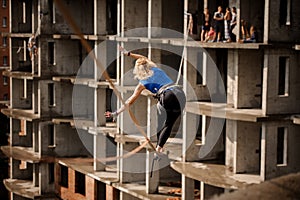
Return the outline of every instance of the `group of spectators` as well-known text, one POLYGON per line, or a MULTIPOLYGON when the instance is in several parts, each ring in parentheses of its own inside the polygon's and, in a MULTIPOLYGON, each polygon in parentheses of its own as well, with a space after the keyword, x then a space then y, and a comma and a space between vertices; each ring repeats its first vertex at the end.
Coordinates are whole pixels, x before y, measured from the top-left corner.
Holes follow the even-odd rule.
MULTIPOLYGON (((198 14, 197 19, 198 20, 197 24, 201 25, 199 30, 201 42, 232 42, 249 43, 253 43, 257 42, 258 37, 256 28, 252 25, 248 31, 248 24, 245 20, 241 20, 241 25, 240 29, 241 33, 241 39, 237 41, 238 30, 236 26, 237 24, 237 12, 236 7, 229 8, 227 7, 224 14, 223 9, 220 5, 215 13, 214 11, 213 17, 207 8, 204 9, 203 13, 198 14)), ((190 18, 190 22, 193 20, 190 18)), ((192 34, 192 31, 189 32, 192 34)))

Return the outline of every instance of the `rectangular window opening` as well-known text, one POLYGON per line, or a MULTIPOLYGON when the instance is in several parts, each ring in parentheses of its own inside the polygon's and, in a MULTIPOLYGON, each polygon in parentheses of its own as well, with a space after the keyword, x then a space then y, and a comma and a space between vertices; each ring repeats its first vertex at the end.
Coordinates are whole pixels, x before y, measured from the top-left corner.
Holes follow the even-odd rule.
POLYGON ((66 166, 60 165, 60 186, 67 188, 68 188, 68 168, 66 166))
POLYGON ((49 102, 49 106, 55 106, 55 88, 54 83, 49 83, 48 86, 48 94, 49 102))
POLYGON ((48 45, 48 58, 49 64, 54 65, 56 64, 55 55, 55 43, 53 42, 49 42, 48 45))
POLYGON ((49 0, 48 2, 50 14, 50 20, 54 25, 56 23, 55 14, 55 5, 53 0, 49 0))
POLYGON ((4 76, 3 77, 3 84, 4 86, 8 85, 8 77, 4 76))
POLYGON ((277 132, 277 165, 279 166, 283 166, 287 165, 287 128, 285 127, 278 127, 277 132))
POLYGON ((2 0, 2 6, 4 9, 7 5, 7 1, 6 0, 2 0))
POLYGON ((287 96, 289 95, 289 57, 279 57, 279 73, 278 90, 278 95, 282 95, 287 96))
POLYGON ((8 94, 4 94, 3 96, 3 100, 6 101, 8 100, 8 94))
POLYGON ((7 46, 7 37, 3 37, 2 40, 2 46, 5 47, 7 46))
POLYGON ((75 193, 79 193, 83 195, 85 195, 85 175, 81 173, 76 171, 75 174, 75 193))
POLYGON ((3 17, 2 23, 2 27, 5 27, 3 28, 7 27, 7 17, 3 17))
POLYGON ((3 56, 3 66, 7 66, 8 64, 8 57, 7 56, 3 56))
POLYGON ((291 25, 291 0, 280 0, 280 15, 279 22, 280 20, 280 25, 284 25, 289 26, 291 25))
POLYGON ((49 176, 49 184, 55 183, 54 182, 55 168, 55 167, 54 163, 50 163, 48 164, 49 176))
POLYGON ((54 147, 55 145, 55 133, 54 124, 50 124, 49 127, 49 129, 48 142, 49 140, 48 144, 50 147, 54 147))

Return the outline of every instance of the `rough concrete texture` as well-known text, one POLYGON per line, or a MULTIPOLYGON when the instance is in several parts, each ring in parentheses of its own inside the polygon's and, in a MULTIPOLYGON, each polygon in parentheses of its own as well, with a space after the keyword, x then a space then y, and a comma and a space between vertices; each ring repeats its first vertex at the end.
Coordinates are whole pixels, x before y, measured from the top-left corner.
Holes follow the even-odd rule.
POLYGON ((299 199, 300 197, 300 173, 296 173, 298 174, 291 174, 270 180, 257 185, 251 186, 245 189, 242 189, 235 192, 225 194, 218 197, 211 198, 214 200, 227 200, 254 199, 262 199, 266 200, 281 199, 286 199, 284 200, 293 199, 299 199))

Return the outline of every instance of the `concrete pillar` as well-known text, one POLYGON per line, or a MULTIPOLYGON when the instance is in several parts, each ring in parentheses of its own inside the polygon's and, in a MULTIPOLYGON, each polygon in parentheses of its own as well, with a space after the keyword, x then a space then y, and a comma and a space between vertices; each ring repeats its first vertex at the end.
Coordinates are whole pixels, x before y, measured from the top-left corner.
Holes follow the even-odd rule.
POLYGON ((260 167, 260 177, 262 181, 265 181, 266 173, 266 162, 267 164, 266 159, 266 138, 267 130, 266 123, 262 123, 261 132, 261 150, 260 167))
POLYGON ((106 118, 105 118, 104 114, 106 110, 106 90, 101 88, 97 88, 96 90, 95 88, 95 93, 96 99, 95 97, 96 113, 96 120, 97 126, 105 126, 106 122, 106 118))
POLYGON ((106 136, 105 136, 100 133, 98 134, 94 134, 94 140, 93 138, 94 144, 94 149, 93 147, 94 153, 93 151, 94 163, 94 171, 106 170, 105 169, 105 162, 101 162, 97 159, 105 158, 106 156, 106 150, 107 146, 106 141, 106 136))
POLYGON ((49 178, 49 174, 48 163, 41 163, 38 165, 39 169, 39 194, 41 195, 45 193, 50 190, 49 178))
POLYGON ((106 0, 94 0, 94 34, 97 35, 102 34, 106 34, 106 0))
POLYGON ((39 152, 39 139, 38 141, 39 135, 39 123, 37 122, 33 122, 33 127, 32 136, 33 142, 32 140, 33 147, 33 151, 35 152, 39 152))
POLYGON ((44 137, 43 139, 42 135, 42 130, 43 128, 42 123, 39 123, 38 126, 37 139, 38 153, 40 158, 42 155, 42 145, 44 137))
POLYGON ((182 197, 181 195, 182 200, 194 200, 194 180, 183 175, 181 176, 182 186, 182 197))
MULTIPOLYGON (((159 180, 159 169, 158 171, 159 164, 158 162, 153 160, 154 158, 154 154, 151 149, 151 151, 147 150, 146 159, 146 189, 147 193, 154 193, 158 192, 159 180), (153 168, 152 170, 152 166, 153 164, 153 168)), ((155 141, 157 136, 152 133, 156 133, 157 121, 157 110, 154 103, 154 105, 153 106, 151 97, 148 97, 147 100, 148 105, 147 106, 147 136, 151 141, 155 141)))
POLYGON ((269 35, 269 21, 270 17, 269 14, 270 4, 270 0, 265 0, 264 18, 264 30, 263 41, 264 43, 268 43, 269 35))
POLYGON ((262 76, 263 77, 262 84, 262 114, 266 114, 267 112, 268 92, 268 81, 269 61, 269 51, 267 50, 265 50, 264 57, 263 73, 262 76))
MULTIPOLYGON (((182 156, 182 160, 184 163, 187 159, 188 154, 186 150, 188 149, 191 142, 194 138, 191 138, 191 131, 189 131, 189 121, 188 117, 189 115, 187 112, 183 117, 183 135, 182 156)), ((182 199, 185 200, 194 199, 194 196, 190 194, 194 194, 194 180, 183 175, 181 176, 182 186, 182 199)), ((183 51, 186 53, 182 56, 184 56, 183 69, 183 89, 187 94, 187 85, 188 87, 187 80, 187 50, 185 46, 183 51)), ((185 37, 188 35, 187 30, 188 16, 184 14, 184 28, 183 32, 185 37)), ((184 13, 188 13, 188 0, 184 0, 184 13)))
MULTIPOLYGON (((151 38, 151 33, 152 19, 152 0, 148 0, 148 38, 151 38)), ((151 51, 149 50, 150 55, 151 55, 151 51)), ((151 45, 149 42, 149 46, 151 45)))
MULTIPOLYGON (((145 163, 145 150, 141 150, 140 152, 128 158, 121 158, 120 161, 120 182, 122 183, 140 181, 145 181, 145 175, 144 171, 146 168, 145 163), (137 166, 136 162, 137 163, 139 164, 137 166)), ((129 142, 131 143, 120 144, 120 155, 122 156, 131 151, 135 148, 139 146, 139 143, 135 143, 129 142)))
POLYGON ((35 164, 33 164, 33 185, 34 187, 38 187, 39 185, 40 180, 41 182, 41 176, 39 172, 39 164, 37 163, 35 164))
POLYGON ((235 171, 236 161, 236 145, 237 131, 236 133, 237 126, 237 121, 233 120, 226 120, 226 138, 225 161, 225 165, 234 169, 235 171))

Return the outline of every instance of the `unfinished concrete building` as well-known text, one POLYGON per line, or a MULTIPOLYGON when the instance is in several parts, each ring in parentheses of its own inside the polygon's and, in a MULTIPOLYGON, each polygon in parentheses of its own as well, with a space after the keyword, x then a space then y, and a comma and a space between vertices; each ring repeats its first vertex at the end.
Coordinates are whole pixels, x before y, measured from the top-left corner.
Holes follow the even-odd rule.
MULTIPOLYGON (((8 22, 9 18, 9 6, 7 1, 2 1, 0 7, 1 10, 0 15, 1 22, 0 31, 1 32, 0 37, 0 110, 7 107, 9 103, 9 81, 8 77, 2 75, 2 72, 9 69, 9 53, 8 38, 4 33, 9 33, 9 26, 8 22)), ((0 168, 1 172, 0 179, 1 183, 0 184, 0 197, 7 200, 8 193, 3 183, 3 180, 8 178, 8 158, 0 151, 0 168)), ((9 122, 9 118, 0 112, 0 146, 8 145, 9 122)))
MULTIPOLYGON (((11 94, 10 107, 1 111, 10 118, 10 144, 1 148, 10 159, 9 179, 3 181, 13 199, 108 199, 166 199, 171 198, 194 199, 207 199, 213 196, 242 188, 300 170, 298 151, 300 123, 299 117, 300 107, 297 102, 300 96, 299 65, 300 19, 296 17, 300 7, 300 2, 293 0, 264 0, 254 5, 250 0, 221 1, 193 0, 176 1, 144 0, 101 0, 89 1, 17 0, 10 3, 10 29, 8 34, 10 46, 19 46, 18 50, 10 48, 10 67, 4 73, 11 81, 11 94), (180 81, 187 96, 187 104, 182 120, 177 122, 176 132, 166 145, 167 153, 161 161, 153 163, 154 151, 146 144, 139 153, 127 158, 127 153, 139 147, 145 140, 126 112, 120 115, 116 122, 108 122, 103 114, 106 110, 121 106, 121 100, 115 97, 99 65, 106 66, 109 74, 113 79, 114 85, 125 99, 131 95, 137 82, 132 79, 131 71, 133 60, 120 54, 117 45, 150 57, 156 62, 169 67, 171 77, 175 79, 183 55, 182 75, 180 81), (250 44, 230 43, 201 43, 184 39, 187 34, 188 13, 201 12, 206 7, 215 12, 218 5, 238 8, 238 30, 241 18, 256 25, 259 33, 259 42, 250 44), (38 54, 31 60, 27 49, 27 40, 32 34, 36 35, 38 54), (85 58, 91 53, 87 46, 94 48, 94 54, 99 61, 85 58), (82 44, 77 32, 80 32, 87 43, 82 44), (105 160, 104 157, 116 157, 120 159, 105 160)), ((132 106, 132 111, 151 140, 155 145, 156 119, 155 100, 145 94, 132 106)))

